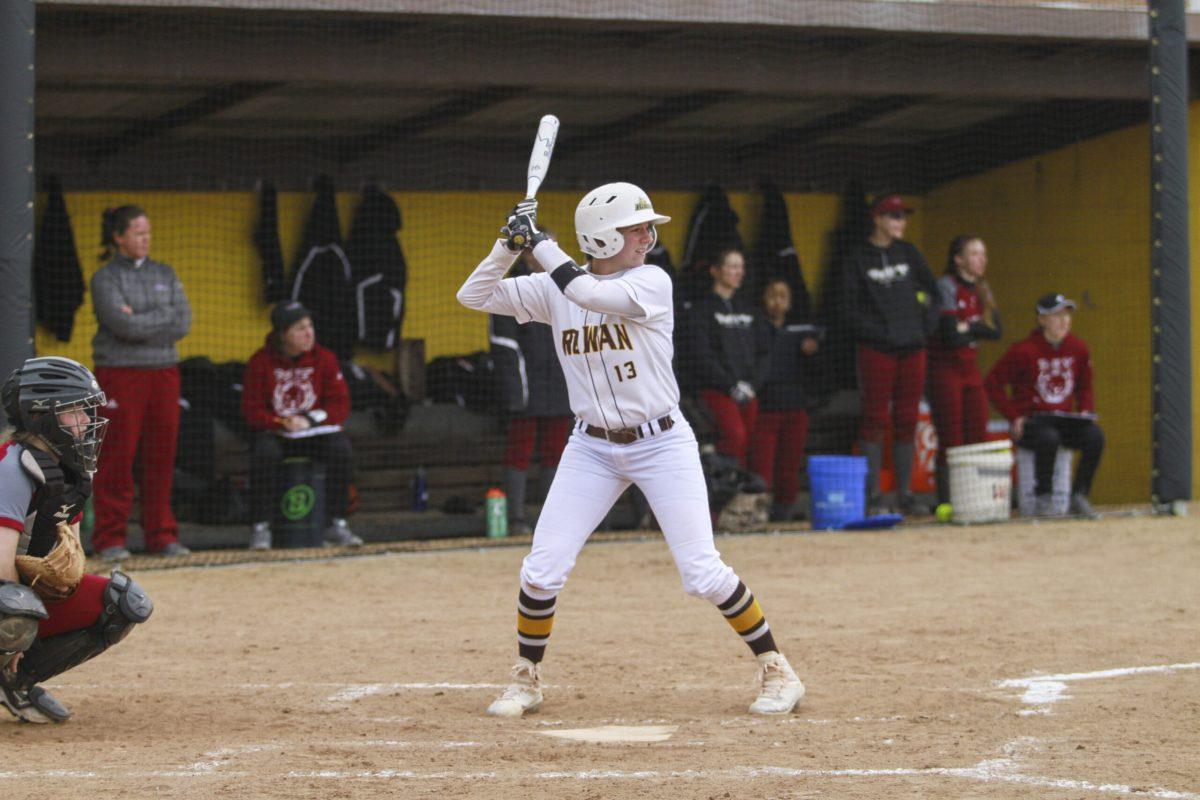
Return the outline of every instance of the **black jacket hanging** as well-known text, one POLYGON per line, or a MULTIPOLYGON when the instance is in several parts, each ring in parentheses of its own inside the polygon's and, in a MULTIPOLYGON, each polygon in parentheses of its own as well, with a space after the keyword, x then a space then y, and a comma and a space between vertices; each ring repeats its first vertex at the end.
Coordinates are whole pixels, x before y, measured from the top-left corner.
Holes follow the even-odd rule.
POLYGON ((700 200, 691 217, 680 268, 680 289, 685 302, 694 301, 707 294, 711 286, 711 277, 707 269, 722 250, 730 248, 743 249, 743 242, 737 227, 740 218, 733 210, 723 190, 717 184, 709 184, 703 191, 700 200))
POLYGON ((318 341, 342 359, 351 359, 358 331, 350 263, 342 247, 333 183, 326 175, 315 179, 316 197, 305 227, 298 261, 293 272, 291 298, 299 301, 312 312, 318 341))
POLYGON ((792 237, 786 203, 778 188, 770 184, 764 184, 762 188, 763 200, 763 218, 759 236, 743 287, 756 304, 761 304, 763 291, 770 280, 781 277, 791 289, 791 307, 786 318, 786 323, 807 324, 812 321, 812 303, 792 237))
POLYGON ((45 185, 49 194, 46 208, 39 227, 33 254, 33 274, 36 320, 53 332, 59 341, 70 342, 76 313, 83 300, 85 286, 60 180, 57 176, 50 176, 45 185))
POLYGON ((407 270, 405 258, 397 238, 397 233, 402 227, 401 214, 394 200, 377 186, 369 185, 364 188, 362 201, 352 226, 345 250, 350 263, 355 296, 358 342, 373 348, 392 349, 396 346, 403 317, 407 270))
POLYGON ((838 225, 829 235, 829 259, 825 267, 817 316, 819 324, 825 329, 825 340, 817 357, 820 385, 814 388, 821 394, 827 394, 839 389, 852 389, 858 387, 853 333, 850 326, 850 300, 846 295, 845 270, 850 263, 854 251, 868 234, 871 221, 869 208, 862 186, 852 181, 842 194, 838 225))
POLYGON ((277 193, 273 182, 264 180, 261 184, 259 203, 260 210, 258 224, 253 235, 253 240, 260 258, 265 302, 272 305, 288 295, 278 227, 277 193))

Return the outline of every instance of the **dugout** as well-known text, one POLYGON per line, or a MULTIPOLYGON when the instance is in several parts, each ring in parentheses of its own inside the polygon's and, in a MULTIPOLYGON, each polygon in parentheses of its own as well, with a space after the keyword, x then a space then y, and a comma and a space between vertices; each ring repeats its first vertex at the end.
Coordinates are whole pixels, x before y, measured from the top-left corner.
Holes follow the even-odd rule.
MULTIPOLYGON (((95 2, 37 2, 35 169, 61 178, 85 277, 95 270, 100 210, 117 202, 137 202, 153 215, 156 258, 175 265, 191 294, 196 323, 180 354, 244 360, 260 342, 267 315, 250 232, 256 222, 257 180, 272 179, 279 187, 280 238, 286 264, 293 263, 314 174, 333 177, 345 233, 364 183, 379 182, 395 197, 405 218, 400 236, 410 268, 404 337, 424 340, 426 359, 487 348, 486 322, 455 304, 454 291, 518 192, 535 119, 551 109, 564 125, 542 203, 547 224, 565 232, 579 192, 616 173, 640 182, 676 222, 661 231, 676 259, 686 250, 687 221, 706 182, 725 188, 748 247, 758 234, 760 180, 771 179, 784 191, 795 245, 812 295, 819 298, 845 187, 854 180, 868 192, 903 191, 917 208, 908 234, 939 272, 950 237, 969 230, 988 241, 995 289, 1011 343, 1032 325, 1032 299, 1053 288, 1082 301, 1074 329, 1092 345, 1109 449, 1093 497, 1102 502, 1146 502, 1151 473, 1151 328, 1148 32, 1144 2, 937 2, 596 2, 583 11, 564 1, 445 0, 433 14, 425 2, 267 0, 95 2)), ((86 299, 67 343, 38 328, 36 351, 89 360, 94 320, 86 299)), ((1192 283, 1192 364, 1200 350, 1196 281, 1192 283)), ((1200 42, 1200 15, 1189 15, 1189 41, 1200 42)), ((390 366, 391 354, 363 353, 364 360, 390 366)), ((1003 351, 992 345, 982 350, 985 363, 1003 351)))

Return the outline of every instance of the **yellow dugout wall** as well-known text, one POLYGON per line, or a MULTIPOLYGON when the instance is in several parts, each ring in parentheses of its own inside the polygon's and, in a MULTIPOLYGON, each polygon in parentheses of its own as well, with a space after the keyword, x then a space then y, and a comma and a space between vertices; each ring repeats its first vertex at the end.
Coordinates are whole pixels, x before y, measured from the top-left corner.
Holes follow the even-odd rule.
MULTIPOLYGON (((1151 465, 1149 224, 1148 129, 1138 125, 940 187, 925 196, 926 224, 923 240, 927 257, 941 265, 949 239, 958 233, 975 233, 986 239, 990 257, 989 276, 1005 321, 1004 346, 1026 335, 1036 323, 1032 308, 1037 297, 1048 291, 1061 291, 1081 304, 1072 329, 1090 344, 1096 371, 1097 406, 1108 441, 1105 457, 1096 478, 1094 497, 1102 502, 1142 502, 1148 497, 1151 465)), ((1200 493, 1200 412, 1195 401, 1200 395, 1200 282, 1193 267, 1192 283, 1193 437, 1193 497, 1200 493)), ((1190 117, 1191 254, 1193 266, 1200 254, 1200 105, 1193 105, 1190 117)), ((990 344, 981 349, 983 364, 989 367, 1004 349, 990 344)))
MULTIPOLYGON (((185 285, 194 312, 193 332, 180 343, 181 356, 206 355, 215 361, 244 360, 260 345, 268 327, 268 307, 262 300, 260 264, 251 239, 258 213, 256 194, 251 192, 74 192, 65 196, 87 282, 98 268, 100 217, 104 208, 131 202, 146 209, 152 224, 152 258, 171 264, 185 285)), ((488 347, 485 316, 462 308, 454 298, 457 288, 490 247, 516 194, 508 192, 393 192, 405 222, 399 237, 409 266, 404 336, 424 339, 427 359, 470 352, 488 347)), ((826 232, 837 223, 838 197, 831 195, 789 195, 788 202, 796 244, 812 285, 819 280, 819 265, 823 263, 826 232)), ((88 296, 77 314, 72 341, 64 344, 39 327, 37 352, 66 356, 91 364, 91 339, 97 327, 88 296)), ((699 195, 695 192, 655 192, 655 206, 675 219, 660 232, 675 258, 681 257, 688 220, 699 195)), ((313 200, 310 193, 279 193, 280 236, 286 264, 290 267, 299 248, 303 223, 313 200)), ((569 235, 560 237, 569 252, 577 252, 573 239, 573 214, 578 192, 541 192, 541 218, 549 228, 569 235)), ((741 229, 750 242, 757 233, 757 195, 733 194, 730 200, 744 221, 741 229)), ((347 233, 360 195, 345 191, 337 196, 343 231, 347 233)), ((390 369, 391 354, 364 353, 363 359, 390 369)))

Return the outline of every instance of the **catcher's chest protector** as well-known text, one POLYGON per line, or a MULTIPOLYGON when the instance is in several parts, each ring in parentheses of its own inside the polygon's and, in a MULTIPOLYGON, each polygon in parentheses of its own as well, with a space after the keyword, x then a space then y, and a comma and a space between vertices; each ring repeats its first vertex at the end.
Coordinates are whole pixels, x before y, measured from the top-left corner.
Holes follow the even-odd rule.
POLYGON ((49 455, 35 448, 25 448, 20 461, 38 485, 31 499, 27 514, 25 535, 29 537, 24 554, 41 557, 50 552, 56 540, 56 527, 61 522, 69 522, 82 513, 92 487, 90 479, 82 479, 75 483, 67 483, 63 470, 49 455))

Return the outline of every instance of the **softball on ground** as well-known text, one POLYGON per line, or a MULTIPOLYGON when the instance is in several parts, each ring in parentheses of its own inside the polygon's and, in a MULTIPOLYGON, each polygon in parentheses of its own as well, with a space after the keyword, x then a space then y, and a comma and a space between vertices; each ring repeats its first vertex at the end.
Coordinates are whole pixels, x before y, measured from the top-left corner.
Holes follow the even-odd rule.
POLYGON ((951 504, 947 503, 941 503, 936 507, 935 514, 938 521, 943 522, 947 522, 951 521, 953 510, 951 504))

